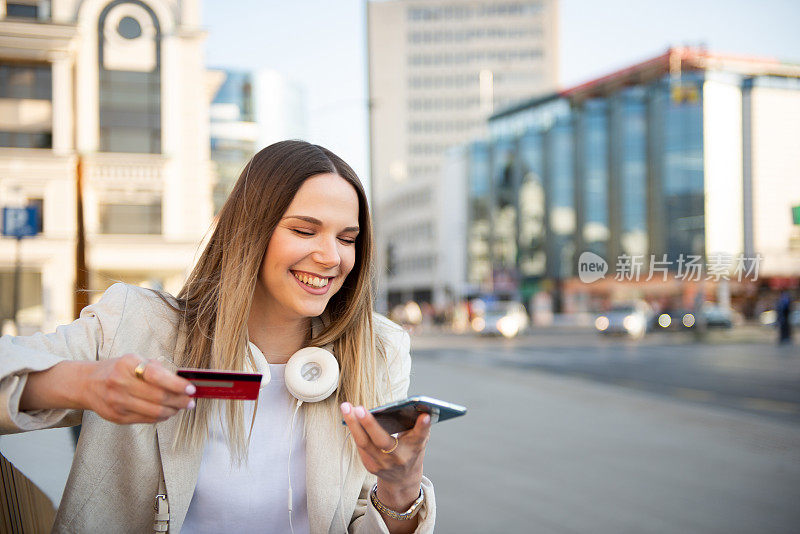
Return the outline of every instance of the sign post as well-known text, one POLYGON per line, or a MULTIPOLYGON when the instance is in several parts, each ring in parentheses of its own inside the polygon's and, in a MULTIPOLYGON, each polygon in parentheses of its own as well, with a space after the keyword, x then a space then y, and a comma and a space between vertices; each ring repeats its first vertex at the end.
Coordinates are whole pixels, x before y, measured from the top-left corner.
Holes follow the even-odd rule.
POLYGON ((21 261, 21 242, 24 237, 31 237, 36 235, 40 232, 39 223, 39 210, 37 205, 23 207, 4 207, 2 211, 2 235, 5 237, 12 237, 16 239, 16 252, 14 276, 13 301, 12 316, 17 332, 19 332, 19 324, 17 319, 17 315, 20 305, 21 261))

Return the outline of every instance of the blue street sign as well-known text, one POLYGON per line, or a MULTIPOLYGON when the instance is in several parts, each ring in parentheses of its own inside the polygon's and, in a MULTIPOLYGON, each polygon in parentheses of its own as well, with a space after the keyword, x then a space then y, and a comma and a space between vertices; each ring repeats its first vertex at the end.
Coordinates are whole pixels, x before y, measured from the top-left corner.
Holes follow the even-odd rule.
POLYGON ((18 238, 34 236, 38 234, 40 230, 39 225, 38 206, 29 206, 25 207, 4 207, 2 221, 2 235, 8 237, 13 237, 18 238))

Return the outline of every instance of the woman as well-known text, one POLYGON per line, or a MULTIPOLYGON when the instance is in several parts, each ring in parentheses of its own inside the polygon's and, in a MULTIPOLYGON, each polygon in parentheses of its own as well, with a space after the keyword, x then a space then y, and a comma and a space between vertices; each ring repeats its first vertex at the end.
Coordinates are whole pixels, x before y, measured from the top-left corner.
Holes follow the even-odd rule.
POLYGON ((403 533, 432 531, 435 514, 433 487, 421 470, 430 427, 429 417, 421 415, 415 427, 396 438, 389 436, 365 409, 406 396, 410 380, 409 335, 372 311, 372 236, 365 192, 353 170, 329 150, 300 141, 285 141, 267 147, 251 158, 221 211, 210 241, 177 298, 122 284, 111 286, 97 304, 85 308, 78 320, 47 335, 0 338, 0 428, 8 433, 71 424, 84 423, 70 475, 56 521, 55 532, 146 531, 155 527, 156 531, 215 532, 222 531, 403 533), (287 359, 298 350, 310 346, 330 348, 341 368, 338 389, 324 401, 303 404, 293 425, 294 400, 279 382, 287 359), (259 404, 191 398, 194 386, 172 372, 178 367, 260 371, 264 375, 259 404), (340 419, 344 418, 353 437, 350 441, 340 419))

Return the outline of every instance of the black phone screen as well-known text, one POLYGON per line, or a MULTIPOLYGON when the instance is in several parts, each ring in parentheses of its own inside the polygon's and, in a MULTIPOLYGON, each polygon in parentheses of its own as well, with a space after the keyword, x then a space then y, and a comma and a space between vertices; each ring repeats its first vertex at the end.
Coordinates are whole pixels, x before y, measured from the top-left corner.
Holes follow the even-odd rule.
POLYGON ((415 426, 417 418, 421 413, 431 413, 431 407, 421 403, 410 403, 387 409, 378 413, 373 413, 373 415, 378 422, 388 433, 392 434, 409 430, 415 426))

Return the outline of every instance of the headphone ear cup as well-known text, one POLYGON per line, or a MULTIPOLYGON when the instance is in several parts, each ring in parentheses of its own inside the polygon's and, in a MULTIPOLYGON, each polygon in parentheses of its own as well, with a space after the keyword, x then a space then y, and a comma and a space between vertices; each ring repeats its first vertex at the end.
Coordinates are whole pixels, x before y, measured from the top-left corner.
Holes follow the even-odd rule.
POLYGON ((294 353, 287 363, 285 369, 285 384, 290 393, 296 398, 304 402, 319 402, 330 396, 337 389, 339 382, 339 367, 336 358, 327 350, 317 347, 306 347, 294 353))

